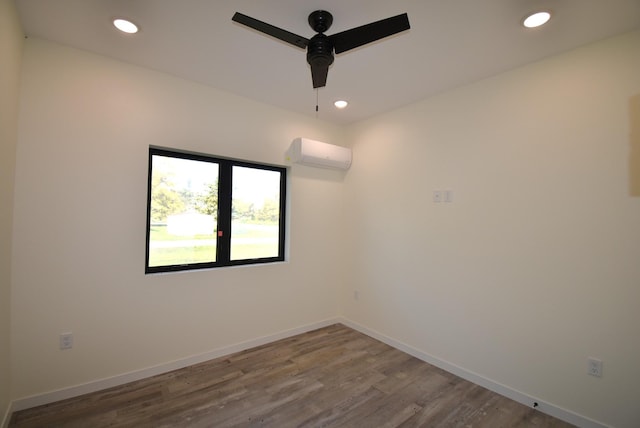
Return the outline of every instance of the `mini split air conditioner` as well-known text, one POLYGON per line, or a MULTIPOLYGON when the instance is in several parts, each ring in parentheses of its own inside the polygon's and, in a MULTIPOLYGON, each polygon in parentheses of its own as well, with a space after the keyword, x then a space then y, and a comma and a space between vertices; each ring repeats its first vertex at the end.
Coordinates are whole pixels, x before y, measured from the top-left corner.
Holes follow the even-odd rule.
POLYGON ((351 166, 352 160, 352 153, 351 149, 305 138, 296 138, 293 141, 289 150, 289 157, 292 162, 305 165, 326 168, 346 170, 351 166))

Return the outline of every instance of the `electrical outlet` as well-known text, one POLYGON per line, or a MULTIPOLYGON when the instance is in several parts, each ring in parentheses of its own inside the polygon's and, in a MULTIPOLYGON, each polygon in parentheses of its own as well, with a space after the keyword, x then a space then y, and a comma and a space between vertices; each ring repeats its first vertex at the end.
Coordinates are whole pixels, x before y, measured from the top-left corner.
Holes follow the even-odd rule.
POLYGON ((359 300, 359 291, 357 290, 355 290, 353 296, 354 300, 359 300))
POLYGON ((589 375, 597 377, 602 377, 603 366, 603 362, 600 360, 592 357, 588 357, 588 364, 587 368, 588 372, 589 375))
POLYGON ((62 350, 71 349, 73 346, 73 333, 70 332, 66 333, 60 334, 59 339, 59 348, 62 350))

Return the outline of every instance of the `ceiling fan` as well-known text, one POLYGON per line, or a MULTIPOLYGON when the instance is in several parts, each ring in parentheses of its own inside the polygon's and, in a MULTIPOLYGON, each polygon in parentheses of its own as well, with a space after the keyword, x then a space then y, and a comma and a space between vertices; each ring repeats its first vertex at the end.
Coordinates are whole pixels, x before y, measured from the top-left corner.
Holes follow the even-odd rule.
POLYGON ((309 25, 317 34, 310 39, 295 34, 237 12, 233 15, 232 20, 246 26, 298 47, 307 49, 307 61, 311 67, 313 88, 325 87, 329 66, 334 62, 334 51, 338 54, 398 33, 410 29, 408 17, 406 13, 371 23, 328 36, 324 34, 330 27, 333 21, 333 16, 327 11, 319 10, 311 13, 308 18, 309 25))

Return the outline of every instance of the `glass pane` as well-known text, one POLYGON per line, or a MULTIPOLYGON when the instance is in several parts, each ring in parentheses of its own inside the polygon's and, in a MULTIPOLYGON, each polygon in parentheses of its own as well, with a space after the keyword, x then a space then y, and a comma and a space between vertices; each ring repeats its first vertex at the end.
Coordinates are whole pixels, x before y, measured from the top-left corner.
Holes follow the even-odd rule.
POLYGON ((218 164, 214 163, 156 155, 152 155, 152 173, 149 254, 149 267, 158 266, 178 265, 216 261, 216 235, 218 196, 218 164))
POLYGON ((238 260, 277 257, 279 253, 280 189, 281 172, 247 167, 234 166, 232 172, 232 203, 231 260, 238 260))

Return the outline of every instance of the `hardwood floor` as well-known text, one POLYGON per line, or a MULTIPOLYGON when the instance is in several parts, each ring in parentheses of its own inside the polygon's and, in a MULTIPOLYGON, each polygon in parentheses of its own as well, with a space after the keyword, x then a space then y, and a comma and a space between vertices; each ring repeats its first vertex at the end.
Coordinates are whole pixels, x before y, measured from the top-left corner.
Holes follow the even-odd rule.
POLYGON ((492 427, 571 427, 565 423, 459 378, 340 324, 331 326, 172 372, 86 395, 14 413, 9 427, 227 427, 231 426, 254 427, 492 427))

